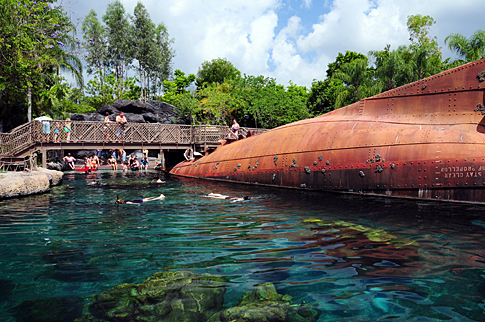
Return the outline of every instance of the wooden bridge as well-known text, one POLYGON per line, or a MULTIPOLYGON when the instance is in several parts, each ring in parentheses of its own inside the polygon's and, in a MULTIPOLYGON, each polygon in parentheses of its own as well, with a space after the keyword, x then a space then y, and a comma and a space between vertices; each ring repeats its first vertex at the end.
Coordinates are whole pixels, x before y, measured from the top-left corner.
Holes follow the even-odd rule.
MULTIPOLYGON (((204 125, 187 125, 140 123, 127 123, 121 126, 114 122, 95 122, 59 121, 53 120, 51 121, 33 121, 22 125, 6 133, 0 133, 0 161, 2 165, 22 162, 33 155, 39 150, 42 154, 42 166, 46 167, 48 151, 57 150, 108 149, 155 149, 161 152, 174 149, 181 150, 191 148, 195 151, 204 151, 208 148, 214 148, 218 146, 220 140, 230 138, 232 134, 230 128, 226 126, 204 125)), ((266 129, 240 128, 239 138, 260 133, 266 129)))

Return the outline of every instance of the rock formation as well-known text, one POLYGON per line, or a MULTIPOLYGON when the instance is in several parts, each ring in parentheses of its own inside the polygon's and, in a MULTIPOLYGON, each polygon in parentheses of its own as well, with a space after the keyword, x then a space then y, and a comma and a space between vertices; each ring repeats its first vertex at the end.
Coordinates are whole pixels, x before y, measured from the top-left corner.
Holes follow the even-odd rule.
POLYGON ((72 114, 70 118, 74 121, 103 121, 107 111, 110 114, 109 119, 114 122, 116 117, 120 112, 124 112, 125 116, 129 122, 138 123, 150 123, 173 124, 188 124, 187 118, 179 118, 179 111, 173 106, 164 102, 149 100, 146 103, 132 100, 117 100, 111 105, 106 105, 99 108, 96 112, 80 114, 72 114))
POLYGON ((270 322, 274 321, 299 322, 313 322, 318 320, 321 312, 311 304, 296 304, 292 303, 292 297, 288 295, 281 295, 277 293, 275 286, 271 283, 264 283, 266 284, 257 285, 253 291, 245 294, 240 302, 237 306, 226 309, 214 315, 210 318, 209 322, 216 322, 220 321, 227 322, 270 322))
POLYGON ((156 273, 140 284, 121 284, 111 289, 94 296, 83 312, 88 312, 74 322, 96 322, 119 321, 133 322, 141 321, 214 322, 220 321, 233 322, 269 322, 273 321, 298 322, 313 322, 317 321, 321 313, 313 304, 293 304, 291 295, 279 295, 272 283, 267 283, 256 286, 255 290, 244 295, 237 307, 227 308, 223 307, 225 289, 227 281, 224 277, 207 274, 199 274, 188 271, 169 271, 156 273))
POLYGON ((27 172, 14 172, 0 173, 0 199, 22 196, 40 193, 50 190, 51 186, 59 185, 62 181, 63 173, 59 171, 43 169, 39 167, 37 171, 27 172))
POLYGON ((122 322, 153 321, 199 322, 206 321, 213 314, 222 309, 226 280, 222 277, 214 276, 207 274, 198 274, 187 271, 158 272, 139 284, 121 284, 111 289, 94 296, 88 310, 90 314, 76 320, 76 322, 93 321, 118 321, 122 322))

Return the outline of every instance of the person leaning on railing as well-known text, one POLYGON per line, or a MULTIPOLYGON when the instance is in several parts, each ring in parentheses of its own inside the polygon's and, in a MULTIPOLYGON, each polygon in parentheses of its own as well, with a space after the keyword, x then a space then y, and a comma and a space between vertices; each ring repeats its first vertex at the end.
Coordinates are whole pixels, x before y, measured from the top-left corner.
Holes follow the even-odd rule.
POLYGON ((42 132, 44 136, 44 141, 47 143, 49 143, 50 132, 51 130, 51 125, 49 121, 48 120, 44 120, 42 123, 42 132))
POLYGON ((66 118, 66 123, 65 121, 64 127, 63 129, 66 134, 66 143, 68 143, 70 142, 71 134, 71 123, 70 118, 66 118))
POLYGON ((108 143, 110 134, 110 124, 108 123, 112 122, 109 120, 109 112, 106 112, 105 119, 104 117, 105 126, 104 124, 105 139, 106 143, 108 143))
POLYGON ((57 121, 55 121, 53 125, 54 125, 54 143, 60 143, 60 137, 59 139, 61 128, 60 130, 61 124, 61 122, 57 121))
POLYGON ((119 139, 120 140, 124 140, 124 126, 127 121, 126 117, 125 117, 123 112, 120 112, 119 116, 116 117, 117 127, 115 132, 117 137, 118 137, 118 143, 120 143, 119 139))

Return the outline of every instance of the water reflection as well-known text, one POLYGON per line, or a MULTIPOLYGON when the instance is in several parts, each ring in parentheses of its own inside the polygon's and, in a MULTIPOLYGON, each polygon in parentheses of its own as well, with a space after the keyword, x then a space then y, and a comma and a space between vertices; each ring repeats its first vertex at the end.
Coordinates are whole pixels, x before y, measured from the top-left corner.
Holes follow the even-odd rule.
POLYGON ((228 281, 224 305, 229 306, 239 302, 244 292, 253 290, 255 285, 269 282, 274 283, 279 293, 291 295, 296 302, 317 303, 322 313, 319 321, 334 320, 376 320, 380 319, 423 320, 448 319, 481 321, 484 317, 484 286, 485 252, 483 248, 485 225, 482 206, 381 199, 286 190, 164 177, 165 184, 152 184, 152 173, 99 172, 90 174, 66 173, 63 185, 44 195, 1 201, 0 231, 2 252, 0 266, 4 274, 0 284, 6 286, 0 295, 0 315, 7 321, 23 320, 19 313, 35 302, 35 311, 42 317, 42 303, 56 302, 69 307, 73 317, 88 298, 123 283, 140 283, 156 271, 181 270, 224 276, 228 281), (116 196, 131 199, 155 196, 162 193, 168 197, 163 202, 155 201, 140 205, 115 205, 116 196), (249 194, 251 200, 240 202, 205 198, 211 192, 238 197, 249 194), (102 180, 103 186, 89 186, 89 181, 102 180))

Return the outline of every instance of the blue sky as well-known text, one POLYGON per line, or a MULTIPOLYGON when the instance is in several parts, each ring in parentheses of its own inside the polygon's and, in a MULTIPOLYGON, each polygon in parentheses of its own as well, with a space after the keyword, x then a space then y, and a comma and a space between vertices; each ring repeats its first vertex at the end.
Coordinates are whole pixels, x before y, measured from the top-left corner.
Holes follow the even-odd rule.
MULTIPOLYGON (((313 79, 321 80, 325 78, 328 63, 334 61, 339 52, 350 50, 366 54, 371 50, 381 50, 389 43, 393 49, 410 43, 406 24, 408 15, 429 15, 437 21, 431 30, 431 35, 436 36, 445 57, 454 57, 444 44, 445 36, 458 32, 468 37, 478 29, 485 29, 483 19, 485 0, 311 0, 142 0, 154 23, 164 22, 171 37, 175 38, 174 48, 176 52, 173 69, 180 69, 186 73, 195 73, 204 61, 220 58, 227 58, 244 74, 274 77, 279 84, 287 85, 291 81, 299 85, 310 87, 313 79)), ((93 8, 101 18, 110 0, 63 0, 62 4, 75 20, 81 19, 93 8)), ((131 15, 138 0, 121 0, 127 12, 131 15)))

